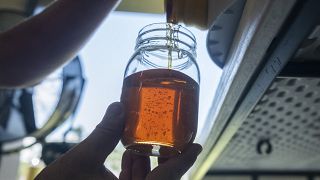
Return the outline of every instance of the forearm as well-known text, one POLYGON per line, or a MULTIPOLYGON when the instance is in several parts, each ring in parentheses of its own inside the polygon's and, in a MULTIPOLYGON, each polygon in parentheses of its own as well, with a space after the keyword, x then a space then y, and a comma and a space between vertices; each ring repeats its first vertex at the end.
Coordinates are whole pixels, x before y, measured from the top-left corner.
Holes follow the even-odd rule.
POLYGON ((112 9, 119 0, 59 0, 53 4, 40 14, 29 19, 8 31, 0 34, 0 87, 11 87, 25 85, 29 85, 37 82, 63 64, 72 59, 89 38, 105 17, 112 9))

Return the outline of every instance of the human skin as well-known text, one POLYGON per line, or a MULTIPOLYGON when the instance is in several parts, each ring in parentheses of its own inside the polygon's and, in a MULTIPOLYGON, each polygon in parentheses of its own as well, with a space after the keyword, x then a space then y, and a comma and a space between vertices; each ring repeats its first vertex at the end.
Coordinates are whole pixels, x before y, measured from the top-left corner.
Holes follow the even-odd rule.
POLYGON ((167 159, 159 159, 159 164, 155 169, 151 170, 149 157, 137 155, 127 150, 123 155, 122 160, 120 177, 118 178, 104 166, 105 160, 114 149, 120 140, 123 132, 125 117, 124 119, 123 105, 120 103, 113 103, 108 109, 102 121, 88 137, 78 145, 43 170, 36 178, 36 180, 89 180, 161 180, 178 180, 186 173, 196 160, 202 149, 199 144, 190 144, 188 148, 180 154, 174 157, 167 159))
POLYGON ((10 88, 25 87, 33 85, 39 82, 48 75, 58 68, 72 60, 89 39, 105 18, 121 0, 57 0, 39 14, 30 18, 6 31, 0 33, 0 88, 10 88))

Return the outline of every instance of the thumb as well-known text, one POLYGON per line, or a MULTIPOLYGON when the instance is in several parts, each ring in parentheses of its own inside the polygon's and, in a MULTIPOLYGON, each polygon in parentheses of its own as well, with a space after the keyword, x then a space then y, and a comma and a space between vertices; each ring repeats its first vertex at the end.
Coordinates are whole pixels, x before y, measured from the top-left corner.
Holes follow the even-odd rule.
POLYGON ((99 166, 103 164, 106 158, 114 149, 118 143, 122 135, 123 130, 124 126, 124 108, 122 103, 118 102, 112 104, 108 107, 107 111, 99 125, 95 129, 87 138, 74 148, 65 155, 64 158, 72 161, 74 165, 79 166, 83 168, 93 168, 99 166))

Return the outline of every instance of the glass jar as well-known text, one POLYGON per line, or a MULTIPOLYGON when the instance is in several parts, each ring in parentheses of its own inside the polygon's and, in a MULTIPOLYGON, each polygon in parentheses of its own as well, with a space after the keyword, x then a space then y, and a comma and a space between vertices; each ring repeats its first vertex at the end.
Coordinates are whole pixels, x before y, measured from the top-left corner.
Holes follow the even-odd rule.
POLYGON ((196 41, 194 35, 188 30, 179 25, 164 23, 158 23, 145 26, 139 33, 136 43, 135 52, 129 61, 125 71, 121 100, 125 104, 126 118, 126 122, 122 142, 126 149, 130 149, 139 154, 151 156, 168 157, 175 155, 183 151, 185 147, 195 139, 197 129, 199 96, 199 88, 200 78, 199 69, 196 60, 196 41))

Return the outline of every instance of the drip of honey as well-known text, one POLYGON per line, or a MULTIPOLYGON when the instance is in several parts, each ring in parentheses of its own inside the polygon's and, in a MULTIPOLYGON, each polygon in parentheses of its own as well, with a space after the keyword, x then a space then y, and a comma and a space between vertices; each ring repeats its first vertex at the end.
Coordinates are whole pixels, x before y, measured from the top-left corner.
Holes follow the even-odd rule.
POLYGON ((166 12, 166 19, 168 24, 167 25, 167 36, 168 40, 167 44, 168 48, 168 69, 172 69, 172 53, 174 48, 176 44, 175 45, 174 32, 174 25, 178 23, 176 17, 174 16, 173 7, 174 0, 166 0, 165 2, 166 8, 165 6, 166 12))
POLYGON ((172 69, 172 54, 174 46, 175 46, 174 41, 174 33, 173 24, 169 23, 168 25, 167 23, 167 38, 168 54, 168 69, 172 69))

